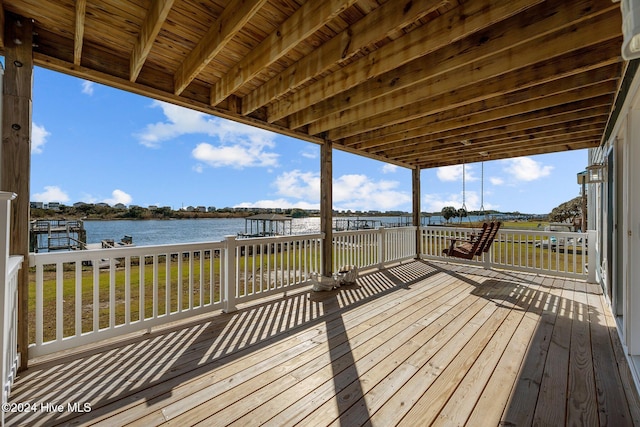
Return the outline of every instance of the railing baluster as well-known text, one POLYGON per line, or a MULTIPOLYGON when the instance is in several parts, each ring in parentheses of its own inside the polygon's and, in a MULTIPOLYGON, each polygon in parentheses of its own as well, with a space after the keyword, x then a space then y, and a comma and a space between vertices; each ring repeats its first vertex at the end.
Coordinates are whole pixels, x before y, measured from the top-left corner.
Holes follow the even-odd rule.
POLYGON ((194 260, 195 252, 189 250, 188 254, 189 258, 189 265, 188 273, 189 283, 189 304, 188 309, 191 310, 194 306, 194 301, 193 297, 194 293, 194 260))
POLYGON ((172 311, 171 306, 171 264, 170 257, 171 259, 169 252, 163 256, 165 256, 165 314, 169 315, 172 311))
POLYGON ((99 292, 100 281, 99 272, 99 259, 95 259, 92 261, 93 283, 93 332, 97 332, 100 328, 99 319, 99 311, 100 307, 99 292))
POLYGON ((182 250, 177 253, 177 278, 178 300, 178 312, 183 312, 183 254, 182 250))
POLYGON ((115 260, 113 257, 109 259, 109 328, 114 328, 116 323, 115 317, 116 311, 116 303, 115 280, 115 260))
POLYGON ((138 321, 144 321, 145 317, 145 306, 146 308, 145 299, 145 257, 146 256, 142 255, 138 257, 139 269, 139 310, 138 321))
POLYGON ((132 300, 131 291, 131 256, 127 256, 125 259, 125 324, 128 325, 131 323, 131 298, 132 300))
POLYGON ((55 286, 56 304, 55 303, 56 311, 56 325, 56 331, 55 335, 57 340, 61 340, 63 337, 63 299, 64 301, 63 292, 63 265, 61 261, 56 264, 56 282, 55 286))
POLYGON ((75 335, 82 335, 82 263, 77 261, 75 263, 75 305, 74 309, 75 313, 75 329, 75 335))

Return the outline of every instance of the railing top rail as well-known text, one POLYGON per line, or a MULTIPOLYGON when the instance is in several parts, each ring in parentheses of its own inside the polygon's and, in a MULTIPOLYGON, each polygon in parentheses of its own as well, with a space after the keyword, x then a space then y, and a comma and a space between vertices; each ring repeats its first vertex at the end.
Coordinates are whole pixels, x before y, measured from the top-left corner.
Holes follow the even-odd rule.
POLYGON ((356 235, 361 234, 376 233, 383 229, 387 232, 394 230, 398 231, 409 230, 414 230, 417 228, 414 226, 405 226, 401 227, 380 227, 367 229, 353 230, 348 230, 334 231, 333 234, 341 236, 348 235, 356 235))
POLYGON ((275 236, 255 237, 244 237, 237 239, 238 244, 254 244, 276 242, 283 242, 300 240, 305 239, 320 239, 324 237, 324 233, 315 233, 311 234, 302 234, 280 235, 275 236))
MULTIPOLYGON (((104 248, 75 251, 69 251, 38 253, 31 253, 29 257, 30 262, 30 266, 49 264, 60 262, 85 261, 106 258, 113 258, 137 256, 150 256, 148 255, 193 251, 216 249, 224 249, 227 244, 223 241, 215 241, 211 242, 200 242, 173 244, 141 246, 135 246, 104 248)), ((237 239, 237 243, 246 245, 254 244, 283 243, 311 239, 322 239, 323 233, 315 233, 313 234, 302 234, 282 236, 274 236, 255 238, 247 238, 237 239)))
POLYGON ((7 271, 9 275, 10 275, 16 271, 21 268, 23 260, 23 256, 10 256, 8 259, 7 267, 7 271))
POLYGON ((0 191, 0 201, 7 201, 14 200, 17 196, 17 194, 12 192, 2 191, 0 191))
MULTIPOLYGON (((564 237, 585 237, 589 233, 577 231, 573 232, 569 231, 550 231, 527 229, 502 229, 498 230, 498 234, 526 234, 540 236, 548 236, 550 235, 564 237)), ((480 227, 473 228, 469 227, 460 227, 438 226, 429 225, 422 228, 429 230, 459 232, 472 232, 478 230, 480 227)))
POLYGON ((102 249, 92 249, 77 251, 68 251, 37 253, 29 253, 30 266, 34 266, 38 264, 47 264, 59 262, 87 261, 104 258, 112 258, 136 256, 144 256, 158 254, 174 253, 184 251, 194 251, 216 249, 223 249, 226 243, 217 241, 215 242, 201 242, 174 244, 141 246, 118 247, 102 249))

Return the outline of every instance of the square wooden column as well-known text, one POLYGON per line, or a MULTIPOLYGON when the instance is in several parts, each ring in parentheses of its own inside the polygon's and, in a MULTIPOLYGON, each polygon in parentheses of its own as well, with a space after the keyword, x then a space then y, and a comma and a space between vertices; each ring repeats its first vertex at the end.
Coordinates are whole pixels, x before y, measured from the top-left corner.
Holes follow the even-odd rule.
POLYGON ((421 213, 421 200, 420 196, 421 188, 420 190, 421 179, 420 181, 421 170, 419 167, 415 167, 412 171, 412 182, 413 204, 412 210, 413 214, 413 224, 416 228, 416 259, 419 259, 421 256, 421 229, 420 231, 421 219, 420 215, 421 213))
POLYGON ((322 275, 329 277, 332 275, 332 257, 333 249, 332 240, 333 242, 332 231, 333 210, 332 203, 332 142, 326 139, 324 143, 321 147, 320 168, 321 176, 320 215, 321 219, 320 230, 324 234, 322 266, 322 275))
POLYGON ((18 350, 20 354, 21 369, 26 369, 28 362, 28 279, 30 184, 30 157, 32 105, 33 55, 32 49, 33 39, 33 26, 31 20, 7 13, 5 19, 4 37, 5 49, 5 64, 6 68, 3 81, 2 132, 2 142, 0 150, 1 191, 17 193, 17 197, 11 205, 10 254, 23 256, 25 261, 18 278, 18 350))

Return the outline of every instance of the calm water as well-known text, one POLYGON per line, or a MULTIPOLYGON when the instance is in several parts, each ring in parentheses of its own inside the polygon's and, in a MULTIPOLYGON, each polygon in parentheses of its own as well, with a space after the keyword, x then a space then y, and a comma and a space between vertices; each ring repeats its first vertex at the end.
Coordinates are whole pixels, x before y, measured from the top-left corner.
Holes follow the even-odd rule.
MULTIPOLYGON (((84 221, 87 232, 87 243, 99 243, 104 239, 113 239, 118 241, 126 235, 132 236, 133 242, 136 246, 197 242, 216 241, 223 240, 225 236, 244 232, 245 222, 243 218, 208 218, 204 219, 154 220, 84 221)), ((292 219, 292 230, 294 234, 311 233, 317 233, 320 229, 320 217, 292 219)), ((396 224, 402 220, 397 217, 358 217, 362 219, 376 220, 376 224, 396 224)), ((432 216, 431 224, 440 224, 441 218, 432 216)))
MULTIPOLYGON (((84 221, 87 232, 87 243, 98 243, 105 239, 113 239, 118 241, 126 235, 132 236, 133 242, 136 246, 195 242, 218 241, 223 240, 226 235, 236 235, 240 232, 244 232, 245 222, 242 218, 208 218, 204 219, 156 220, 127 220, 105 221, 84 221)), ((320 224, 319 218, 297 218, 292 220, 292 229, 295 234, 319 232, 320 224)))

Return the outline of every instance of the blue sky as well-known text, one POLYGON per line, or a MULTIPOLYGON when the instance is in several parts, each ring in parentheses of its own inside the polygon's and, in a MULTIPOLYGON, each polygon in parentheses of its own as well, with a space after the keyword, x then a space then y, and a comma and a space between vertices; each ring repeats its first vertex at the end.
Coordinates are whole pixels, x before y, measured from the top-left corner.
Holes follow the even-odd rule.
MULTIPOLYGON (((319 208, 319 146, 135 95, 36 67, 34 74, 31 201, 56 202, 70 205, 76 202, 170 206, 175 209, 188 206, 238 207, 242 206, 319 208)), ((587 150, 484 162, 484 209, 532 213, 545 213, 580 194, 575 175, 587 165, 587 150)), ((333 155, 334 191, 334 208, 340 210, 411 211, 411 170, 335 150, 333 155)), ((445 206, 462 207, 462 167, 454 167, 423 170, 421 174, 422 211, 439 211, 445 206)), ((479 209, 481 204, 481 163, 473 163, 465 166, 466 183, 465 204, 468 210, 479 209)))

